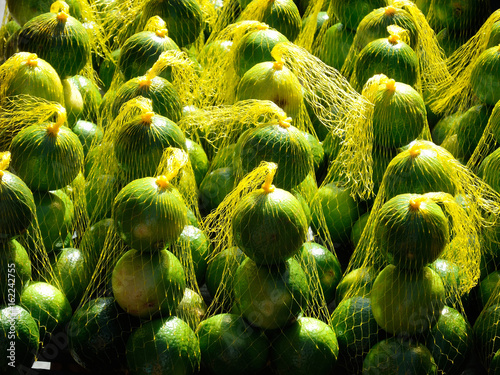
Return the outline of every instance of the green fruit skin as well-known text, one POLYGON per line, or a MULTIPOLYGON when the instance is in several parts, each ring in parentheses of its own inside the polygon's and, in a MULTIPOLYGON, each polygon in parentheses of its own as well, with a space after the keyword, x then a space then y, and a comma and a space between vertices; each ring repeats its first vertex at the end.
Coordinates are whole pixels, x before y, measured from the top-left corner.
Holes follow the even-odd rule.
POLYGON ((397 25, 408 31, 409 35, 409 45, 413 50, 417 46, 418 34, 413 18, 406 10, 398 7, 393 7, 394 12, 388 11, 387 13, 388 7, 384 7, 375 9, 366 16, 363 19, 358 26, 357 33, 356 45, 355 47, 357 52, 361 51, 367 44, 376 39, 387 37, 388 35, 387 27, 391 25, 397 25))
POLYGON ((485 50, 475 62, 471 72, 470 83, 473 91, 481 101, 489 105, 494 106, 500 99, 500 77, 499 73, 500 69, 500 48, 496 46, 485 50))
POLYGON ((358 297, 363 297, 369 295, 370 292, 377 275, 376 271, 372 268, 361 267, 353 270, 343 277, 337 287, 336 294, 336 302, 338 306, 344 299, 360 296, 358 297))
POLYGON ((0 309, 0 348, 3 354, 0 359, 0 371, 4 374, 16 374, 20 373, 11 366, 14 362, 14 367, 21 371, 24 369, 29 369, 35 360, 35 356, 39 348, 39 330, 36 322, 27 310, 18 305, 6 306, 0 309))
POLYGON ((252 375, 263 371, 267 363, 269 353, 270 345, 269 341, 264 332, 251 326, 239 315, 226 313, 213 316, 201 322, 196 331, 199 338, 201 355, 201 368, 213 373, 221 375, 229 375, 237 373, 243 375, 252 375))
POLYGON ((386 170, 385 176, 385 194, 388 199, 392 198, 398 195, 407 193, 422 194, 433 192, 445 192, 454 195, 456 191, 455 185, 450 176, 450 171, 453 165, 448 165, 448 160, 452 159, 451 155, 445 158, 438 156, 443 154, 443 150, 434 145, 430 147, 421 147, 418 155, 412 156, 408 149, 397 155, 389 164, 386 170))
POLYGON ((27 286, 31 278, 32 272, 30 259, 26 250, 20 243, 15 240, 11 240, 7 241, 0 241, 0 290, 1 294, 0 299, 0 303, 4 305, 11 304, 19 304, 21 294, 24 287, 27 286))
POLYGON ((270 28, 262 30, 257 30, 246 35, 240 40, 236 47, 235 56, 236 73, 241 77, 247 71, 255 65, 262 62, 273 61, 271 51, 276 44, 283 42, 288 42, 288 39, 282 34, 280 32, 270 28))
POLYGON ((353 297, 344 300, 336 307, 331 316, 331 324, 336 334, 339 346, 339 364, 345 368, 354 372, 359 371, 362 366, 361 362, 364 354, 368 352, 372 346, 376 344, 378 340, 378 335, 380 328, 376 322, 372 312, 370 299, 362 297, 353 297))
POLYGON ((389 265, 381 271, 375 280, 370 293, 372 310, 376 321, 384 330, 395 335, 404 333, 409 335, 426 332, 436 323, 440 316, 444 305, 445 295, 444 287, 440 277, 427 266, 415 273, 408 273, 404 272, 393 265, 389 265))
POLYGON ((0 171, 0 212, 3 212, 0 216, 0 241, 6 241, 13 239, 26 232, 35 216, 36 209, 32 192, 24 182, 17 176, 7 171, 0 171))
POLYGON ((487 0, 456 0, 452 1, 448 0, 435 0, 431 2, 428 16, 430 16, 428 20, 431 27, 435 30, 440 30, 444 28, 458 32, 463 32, 467 30, 474 30, 480 26, 486 19, 489 15, 491 11, 487 0))
POLYGON ((384 74, 397 82, 402 82, 414 87, 418 84, 419 68, 418 58, 415 52, 405 43, 401 41, 393 44, 386 38, 382 38, 373 41, 366 45, 356 58, 354 66, 354 88, 360 92, 367 81, 376 74, 384 74))
POLYGON ((112 371, 122 368, 125 360, 125 344, 132 331, 132 326, 130 316, 120 309, 112 297, 100 297, 87 302, 76 310, 69 323, 66 330, 69 342, 69 349, 72 357, 79 365, 88 370, 97 372, 105 370, 112 371))
POLYGON ((500 348, 500 342, 498 334, 498 324, 500 317, 500 305, 492 301, 489 306, 483 309, 473 326, 474 338, 474 344, 480 359, 484 367, 488 368, 495 354, 500 348))
POLYGON ((185 262, 189 265, 190 264, 188 251, 190 253, 194 271, 198 285, 203 285, 208 263, 208 258, 212 251, 210 241, 202 230, 191 225, 186 225, 183 230, 180 236, 174 244, 171 250, 179 259, 185 262))
MULTIPOLYGON (((171 50, 179 50, 179 48, 173 40, 167 36, 162 37, 151 31, 144 31, 135 34, 125 41, 121 49, 118 61, 118 66, 126 81, 136 77, 145 75, 147 71, 151 68, 158 59, 162 53, 171 50)), ((170 79, 170 74, 165 76, 163 71, 162 76, 166 79, 170 79)))
POLYGON ((293 42, 298 36, 301 30, 302 22, 298 8, 292 0, 274 0, 276 1, 269 2, 267 7, 266 7, 262 16, 262 22, 277 30, 286 37, 289 41, 293 42))
MULTIPOLYGON (((38 226, 45 250, 50 253, 55 250, 62 249, 65 245, 65 240, 67 236, 71 231, 74 217, 74 207, 72 202, 66 194, 60 191, 38 192, 34 192, 34 197, 38 226)), ((28 239, 28 243, 32 242, 28 239)))
POLYGON ((467 160, 471 157, 481 138, 487 125, 492 112, 492 107, 484 104, 480 104, 469 108, 457 121, 456 127, 457 141, 459 145, 461 154, 467 160))
POLYGON ((303 100, 302 87, 298 79, 288 68, 284 67, 277 69, 274 66, 274 62, 263 62, 255 65, 246 72, 242 77, 237 87, 236 94, 236 101, 251 99, 270 100, 284 110, 286 114, 293 119, 298 117, 303 100))
POLYGON ((271 366, 276 370, 276 374, 283 375, 291 374, 304 375, 308 375, 312 373, 319 375, 326 375, 331 374, 336 365, 339 352, 339 347, 336 335, 333 329, 327 324, 317 319, 309 317, 300 317, 293 324, 288 327, 278 336, 272 341, 271 362, 271 366))
POLYGON ((157 114, 166 117, 174 122, 178 122, 182 115, 182 106, 180 96, 172 84, 162 77, 156 77, 151 80, 151 84, 148 86, 141 87, 139 81, 145 77, 136 77, 126 82, 119 87, 115 94, 111 107, 111 112, 114 119, 118 115, 121 106, 130 100, 136 97, 141 96, 152 100, 152 110, 157 114))
POLYGON ((301 311, 305 306, 309 292, 307 278, 296 259, 291 258, 280 265, 271 268, 264 266, 259 266, 247 257, 237 269, 233 286, 236 306, 250 324, 265 329, 276 329, 285 327, 298 317, 301 311))
POLYGON ((479 173, 478 173, 480 177, 496 191, 500 193, 500 174, 498 173, 500 166, 500 149, 497 149, 483 160, 480 166, 479 173))
POLYGON ((212 211, 217 208, 227 195, 233 190, 236 178, 232 167, 221 168, 216 169, 206 175, 200 185, 199 190, 199 207, 200 211, 203 215, 207 215, 212 211))
MULTIPOLYGON (((58 74, 51 65, 42 59, 38 58, 36 67, 29 66, 26 62, 22 62, 15 68, 15 72, 9 73, 14 75, 4 83, 2 89, 5 97, 10 97, 18 95, 28 95, 64 104, 64 97, 62 84, 58 74)), ((28 54, 23 51, 18 54, 28 54)))
POLYGON ((233 293, 234 277, 238 268, 246 257, 240 249, 236 247, 232 247, 223 250, 214 257, 208 264, 205 278, 208 291, 211 297, 215 298, 218 296, 217 300, 227 307, 231 307, 233 303, 234 299, 233 293))
POLYGON ((320 48, 318 56, 324 63, 340 71, 341 70, 355 37, 355 31, 348 29, 341 23, 337 23, 326 30, 323 44, 320 48))
POLYGON ((127 342, 126 354, 128 367, 131 375, 160 374, 190 375, 195 373, 198 369, 201 358, 199 341, 196 335, 187 323, 177 317, 173 316, 165 319, 157 319, 145 323, 139 328, 133 332, 127 342))
POLYGON ((202 146, 198 143, 186 138, 185 145, 186 143, 187 150, 193 171, 197 186, 199 187, 204 178, 208 171, 209 167, 209 163, 207 155, 204 150, 202 146))
POLYGON ((236 206, 232 217, 232 231, 235 244, 249 257, 258 264, 277 264, 284 261, 297 253, 306 239, 307 231, 307 219, 300 203, 292 194, 280 189, 276 189, 268 194, 262 190, 257 190, 244 197, 236 206))
POLYGON ((116 229, 120 236, 131 248, 143 251, 153 251, 162 249, 177 239, 182 232, 184 227, 187 223, 187 209, 178 191, 170 185, 165 190, 157 187, 155 178, 144 178, 133 181, 124 187, 117 195, 114 202, 113 218, 115 222, 116 229))
POLYGON ((172 314, 183 297, 186 286, 186 279, 183 267, 177 257, 167 250, 163 250, 153 253, 144 253, 132 249, 123 254, 113 269, 112 278, 112 284, 113 294, 119 306, 131 315, 142 318, 150 318, 158 314, 172 314))
POLYGON ((500 281, 500 271, 493 271, 486 276, 479 284, 479 297, 481 304, 482 308, 486 307, 487 303, 500 281))
POLYGON ((48 123, 37 125, 33 125, 25 128, 14 137, 11 146, 11 152, 12 158, 11 167, 15 172, 32 190, 45 191, 61 189, 72 182, 83 168, 84 156, 83 148, 77 135, 63 125, 55 137, 51 136, 47 131, 48 123))
POLYGON ((89 268, 89 265, 84 254, 80 249, 72 248, 64 248, 59 252, 56 262, 53 267, 57 279, 62 292, 65 294, 68 300, 73 307, 77 307, 81 301, 88 286, 92 275, 93 269, 89 268))
POLYGON ((363 212, 362 207, 350 195, 349 190, 337 186, 335 182, 320 187, 314 201, 311 205, 312 221, 311 225, 316 234, 321 236, 325 235, 323 231, 328 231, 331 240, 334 244, 345 243, 349 241, 352 226, 363 212))
POLYGON ((100 175, 88 177, 85 188, 87 212, 92 223, 111 217, 113 203, 115 198, 123 186, 121 179, 114 175, 110 174, 98 174, 100 175))
POLYGON ((313 158, 310 145, 305 137, 299 130, 292 126, 284 128, 279 125, 266 125, 261 127, 255 128, 241 135, 238 141, 237 146, 236 156, 233 161, 233 165, 239 175, 244 175, 250 172, 258 166, 261 161, 274 162, 278 164, 278 168, 273 179, 273 184, 277 187, 286 190, 290 190, 300 184, 313 169, 313 158))
POLYGON ((145 177, 154 176, 162 157, 164 150, 169 147, 177 148, 187 151, 185 136, 181 129, 172 121, 165 117, 158 115, 154 115, 150 123, 146 123, 139 117, 132 120, 122 125, 117 132, 114 144, 114 149, 117 160, 120 166, 124 172, 126 181, 131 181, 145 177))
POLYGON ((334 15, 348 28, 355 31, 362 19, 374 9, 386 6, 386 0, 356 0, 347 2, 343 0, 332 0, 330 5, 334 15))
POLYGON ((166 26, 170 38, 181 48, 185 47, 194 42, 201 34, 203 27, 203 14, 201 8, 195 0, 150 0, 144 4, 140 24, 145 25, 152 16, 159 16, 166 22, 166 26))
POLYGON ((389 148, 397 148, 405 145, 417 138, 427 124, 427 115, 424 101, 420 94, 410 86, 403 83, 397 82, 395 85, 395 91, 389 90, 383 86, 377 92, 374 99, 373 128, 374 145, 389 148))
POLYGON ((57 288, 44 282, 33 282, 25 288, 21 296, 20 304, 28 311, 38 324, 41 340, 45 339, 47 334, 54 334, 62 330, 72 317, 72 309, 70 303, 62 292, 57 288))
POLYGON ((82 97, 83 104, 83 108, 80 119, 86 120, 97 123, 98 117, 98 110, 102 102, 102 97, 98 87, 90 80, 85 77, 80 75, 76 75, 68 79, 76 86, 82 97))
POLYGON ((88 121, 82 120, 78 120, 72 129, 72 130, 78 137, 83 147, 84 154, 85 158, 93 145, 97 145, 101 142, 104 135, 103 130, 94 123, 88 121))
POLYGON ((301 264, 309 278, 317 273, 323 294, 324 300, 327 304, 335 299, 335 291, 342 277, 342 268, 336 256, 325 247, 313 242, 305 242, 300 248, 299 253, 301 264))
POLYGON ((117 62, 121 52, 121 49, 115 50, 108 56, 102 61, 99 67, 99 77, 102 83, 102 90, 106 92, 108 91, 111 85, 117 66, 117 62))
POLYGON ((473 336, 472 328, 467 320, 456 310, 450 307, 445 306, 439 319, 431 330, 426 342, 426 345, 430 351, 434 359, 439 370, 446 374, 459 373, 462 365, 468 357, 473 347, 473 336))
POLYGON ((58 73, 61 79, 64 79, 78 74, 89 61, 91 49, 89 36, 84 26, 76 19, 70 16, 65 22, 59 22, 56 18, 57 15, 52 13, 44 13, 28 21, 21 29, 18 39, 18 45, 19 51, 23 51, 35 53, 41 58, 48 62, 58 73))
POLYGON ((379 342, 369 351, 364 360, 363 365, 363 374, 370 375, 377 375, 381 374, 388 375, 419 374, 434 375, 438 375, 438 369, 432 356, 428 349, 422 344, 395 338, 391 338, 379 342))
POLYGON ((449 235, 448 220, 438 204, 430 201, 422 203, 418 209, 411 208, 410 201, 419 195, 402 194, 393 198, 384 204, 380 210, 379 217, 375 225, 376 240, 380 252, 386 255, 388 261, 402 268, 416 271, 437 259, 449 241, 449 235))
MULTIPOLYGON (((49 12, 51 6, 54 1, 52 0, 7 0, 6 2, 10 13, 15 20, 22 26, 31 19, 42 14, 49 12)), ((80 20, 82 19, 81 9, 78 0, 67 0, 66 2, 69 6, 70 15, 80 20)))
POLYGON ((84 106, 83 98, 74 80, 69 79, 63 79, 62 82, 64 97, 64 101, 65 107, 67 114, 67 122, 69 128, 73 128, 78 119, 82 117, 84 106))

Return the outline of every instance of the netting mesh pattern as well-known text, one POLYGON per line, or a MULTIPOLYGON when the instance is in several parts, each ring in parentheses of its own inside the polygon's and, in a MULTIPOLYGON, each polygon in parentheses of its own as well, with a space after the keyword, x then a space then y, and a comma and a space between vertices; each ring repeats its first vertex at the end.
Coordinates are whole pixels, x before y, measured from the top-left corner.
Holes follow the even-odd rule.
POLYGON ((500 14, 493 1, 321 0, 168 0, 8 0, 0 29, 0 321, 0 374, 29 373, 34 361, 49 361, 69 372, 127 374, 437 374, 496 373, 500 371, 500 109, 500 14))

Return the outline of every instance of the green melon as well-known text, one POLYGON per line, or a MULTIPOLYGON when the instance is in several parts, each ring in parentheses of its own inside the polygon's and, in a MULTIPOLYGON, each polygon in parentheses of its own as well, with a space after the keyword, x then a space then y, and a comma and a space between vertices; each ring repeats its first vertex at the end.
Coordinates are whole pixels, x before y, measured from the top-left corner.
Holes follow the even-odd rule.
POLYGON ((377 276, 370 292, 371 304, 374 317, 379 326, 389 333, 396 335, 412 335, 428 332, 438 320, 441 315, 444 306, 445 292, 440 276, 427 266, 413 273, 407 273, 393 265, 388 265, 377 276))
POLYGON ((363 362, 363 367, 362 372, 366 375, 377 375, 382 372, 385 375, 400 375, 402 370, 407 375, 418 375, 422 374, 431 375, 438 375, 438 368, 429 350, 424 345, 417 342, 407 341, 401 338, 394 337, 379 342, 368 352, 363 362))
POLYGON ((303 100, 302 87, 297 77, 286 67, 282 63, 269 61, 256 64, 243 75, 236 89, 236 100, 256 99, 265 100, 270 100, 284 110, 287 115, 293 118, 298 117, 303 100))
POLYGON ((446 153, 441 147, 427 141, 414 141, 406 149, 398 154, 389 164, 386 170, 385 177, 385 188, 384 192, 387 199, 393 198, 397 195, 406 193, 423 194, 433 192, 445 192, 454 195, 456 191, 456 184, 451 177, 451 172, 455 166, 452 162, 453 159, 451 155, 446 153))
POLYGON ((327 29, 321 47, 319 47, 318 57, 326 64, 340 71, 341 70, 355 37, 355 31, 345 27, 343 23, 337 23, 327 29))
POLYGON ((361 297, 365 297, 369 295, 373 284, 377 276, 377 272, 373 268, 361 267, 353 270, 346 274, 341 280, 337 287, 336 294, 336 301, 338 305, 345 299, 358 296, 361 297))
POLYGON ((487 49, 496 46, 500 44, 500 21, 496 21, 492 26, 490 36, 488 43, 486 47, 487 49))
POLYGON ((401 194, 392 198, 384 204, 380 210, 375 226, 375 238, 379 251, 384 254, 389 262, 403 268, 416 271, 437 259, 449 241, 449 231, 447 218, 439 205, 427 197, 416 194, 401 194))
POLYGON ((249 194, 240 200, 232 213, 232 232, 235 244, 250 258, 258 264, 276 264, 284 261, 297 253, 306 239, 307 229, 307 219, 300 203, 291 193, 281 189, 275 189, 270 192, 260 189, 249 194))
POLYGON ((417 46, 418 37, 416 25, 415 24, 412 15, 401 7, 396 7, 391 5, 389 6, 375 9, 365 16, 359 24, 356 33, 356 43, 355 47, 358 52, 362 50, 368 43, 379 38, 383 38, 387 36, 387 27, 391 25, 396 25, 408 31, 409 35, 409 41, 408 45, 413 49, 417 46))
POLYGON ((8 47, 7 47, 9 40, 14 34, 18 33, 21 27, 15 20, 10 20, 0 27, 0 64, 2 64, 12 55, 9 53, 7 53, 8 47))
POLYGON ((299 11, 293 0, 275 0, 267 2, 267 3, 260 21, 275 29, 285 36, 291 42, 295 41, 301 30, 302 22, 299 11))
POLYGON ((82 97, 83 108, 80 119, 97 122, 98 118, 98 110, 102 102, 102 97, 98 87, 89 79, 80 75, 76 75, 68 79, 73 83, 80 93, 82 97))
POLYGON ((89 371, 97 372, 104 371, 115 371, 124 367, 125 355, 125 344, 132 331, 133 325, 129 315, 124 312, 111 297, 100 297, 86 302, 75 311, 67 327, 67 332, 69 344, 69 350, 74 360, 81 366, 89 371))
POLYGON ((472 328, 467 320, 456 310, 450 307, 445 306, 438 321, 432 328, 426 340, 426 345, 430 351, 434 359, 439 370, 446 374, 460 373, 461 368, 473 349, 473 335, 472 328))
POLYGON ((207 215, 212 211, 217 208, 224 199, 233 189, 235 185, 236 177, 232 167, 225 167, 216 169, 206 175, 202 181, 199 188, 199 208, 202 215, 207 215))
POLYGON ((386 84, 380 85, 374 96, 373 131, 373 141, 374 145, 386 148, 397 148, 405 145, 417 138, 422 131, 427 125, 427 114, 423 98, 416 90, 409 85, 391 80, 388 80, 386 84))
POLYGON ((128 101, 139 96, 151 99, 153 111, 159 115, 166 117, 174 122, 179 121, 182 116, 182 104, 179 94, 173 85, 168 81, 161 77, 155 77, 149 83, 144 76, 134 78, 121 85, 113 96, 114 98, 111 105, 111 114, 114 119, 118 115, 121 107, 128 101))
POLYGON ((474 344, 483 365, 488 368, 495 354, 500 348, 500 341, 498 331, 498 324, 500 320, 500 305, 495 301, 491 301, 489 305, 482 310, 473 327, 474 340, 474 344))
POLYGON ((475 95, 484 103, 494 106, 500 99, 500 46, 496 46, 488 49, 483 52, 474 63, 472 69, 470 79, 470 84, 475 95))
POLYGON ((169 147, 173 147, 187 151, 186 140, 183 132, 174 122, 163 116, 152 113, 147 113, 146 115, 133 117, 131 120, 120 126, 114 139, 114 153, 119 164, 124 173, 126 181, 130 181, 141 178, 153 176, 158 167, 165 149, 169 147))
MULTIPOLYGON (((118 67, 126 81, 136 77, 145 75, 146 73, 158 59, 162 53, 171 50, 180 50, 176 43, 169 37, 166 29, 161 29, 154 31, 143 31, 135 34, 126 40, 122 46, 118 60, 118 67)), ((170 79, 170 71, 166 70, 160 75, 166 79, 170 79)))
POLYGON ((3 212, 0 216, 0 241, 7 241, 25 233, 30 226, 36 214, 36 209, 32 192, 24 182, 17 176, 7 171, 0 169, 0 212, 3 212))
POLYGON ((31 279, 32 275, 32 268, 30 259, 26 249, 17 241, 13 239, 6 241, 0 241, 0 304, 4 305, 11 304, 18 304, 23 288, 27 286, 31 279))
POLYGON ((307 277, 297 261, 293 257, 283 263, 273 267, 259 266, 248 257, 241 264, 238 268, 234 280, 233 287, 236 306, 250 324, 265 329, 281 329, 296 320, 306 304, 309 293, 307 277))
POLYGON ((354 88, 360 92, 368 79, 377 74, 384 74, 398 82, 402 82, 414 87, 418 85, 419 69, 419 64, 417 55, 414 50, 395 35, 391 35, 390 37, 386 38, 377 39, 367 44, 357 56, 354 65, 354 88))
POLYGON ((229 314, 225 313, 212 316, 201 322, 196 331, 200 341, 201 361, 201 369, 213 373, 228 375, 236 373, 242 375, 252 375, 263 371, 267 363, 270 347, 270 343, 263 331, 256 329, 248 324, 242 317, 235 314, 229 314))
POLYGON ((77 135, 65 126, 55 127, 53 123, 43 123, 38 125, 32 125, 25 128, 14 137, 11 144, 12 161, 11 166, 17 175, 33 190, 45 191, 60 189, 71 183, 83 168, 84 157, 83 148, 77 135))
MULTIPOLYGON (((6 2, 9 12, 16 21, 21 25, 23 25, 31 19, 39 15, 49 12, 54 0, 7 0, 6 2)), ((70 7, 70 15, 80 20, 82 19, 81 8, 78 0, 67 0, 65 1, 70 7)))
POLYGON ((108 56, 104 58, 99 67, 98 74, 99 72, 99 78, 102 84, 102 90, 106 92, 108 91, 110 87, 114 77, 117 66, 117 64, 121 51, 120 49, 113 50, 108 56))
POLYGON ((159 16, 165 21, 169 36, 181 48, 186 47, 197 39, 201 34, 203 26, 203 20, 204 16, 201 8, 197 1, 193 0, 149 0, 142 6, 142 14, 140 20, 140 25, 145 25, 150 18, 154 16, 159 16))
POLYGON ((350 239, 351 228, 360 215, 364 213, 364 209, 361 204, 352 198, 348 189, 342 187, 337 183, 330 183, 319 188, 315 198, 311 206, 312 221, 311 225, 313 229, 321 238, 325 238, 329 237, 334 244, 346 243, 350 239))
POLYGON ((267 25, 263 25, 262 28, 247 34, 240 40, 236 46, 235 52, 235 60, 236 72, 240 77, 244 75, 244 73, 258 63, 272 61, 273 59, 271 51, 276 44, 283 42, 288 42, 288 40, 283 34, 276 30, 268 27, 267 25))
POLYGON ((497 149, 483 160, 480 166, 478 174, 484 181, 492 187, 495 191, 500 192, 500 173, 498 173, 500 166, 500 149, 497 149))
POLYGON ((209 168, 209 161, 207 155, 202 147, 199 143, 195 142, 190 139, 186 138, 185 145, 186 143, 187 150, 193 171, 197 186, 199 186, 207 173, 209 168))
POLYGON ((182 299, 186 285, 186 278, 184 270, 178 258, 166 249, 152 253, 142 252, 135 250, 130 250, 123 254, 114 267, 111 279, 113 294, 119 306, 129 314, 142 318, 150 318, 159 314, 169 315, 173 313, 182 299))
POLYGON ((385 6, 387 2, 386 0, 358 0, 347 2, 343 0, 332 0, 330 6, 333 13, 341 23, 342 23, 348 28, 355 31, 362 19, 374 9, 385 6))
POLYGON ((369 351, 371 347, 377 343, 380 329, 372 313, 371 302, 369 298, 357 297, 353 297, 344 300, 337 305, 331 316, 331 324, 336 334, 339 346, 339 355, 338 364, 354 373, 361 369, 363 356, 369 351))
POLYGON ((28 52, 19 52, 6 61, 4 66, 9 68, 8 77, 2 84, 2 96, 9 97, 20 95, 29 95, 64 104, 64 97, 62 84, 58 74, 50 64, 36 55, 28 52), (10 63, 18 59, 20 60, 18 64, 14 65, 10 63))
POLYGON ((446 28, 459 32, 463 32, 466 30, 475 30, 479 28, 489 15, 491 11, 487 0, 433 0, 430 5, 428 17, 428 21, 431 27, 435 30, 440 30, 446 28))
POLYGON ((290 190, 300 184, 313 169, 313 157, 310 145, 304 135, 297 128, 287 125, 271 124, 257 127, 245 132, 239 139, 236 147, 237 151, 233 163, 238 176, 242 176, 250 172, 259 165, 263 161, 272 162, 277 163, 278 167, 272 183, 281 189, 290 190))
POLYGON ((124 187, 115 198, 113 206, 113 217, 118 234, 129 246, 140 251, 155 251, 160 250, 177 239, 187 223, 187 208, 178 191, 162 178, 147 177, 133 181, 124 187))
POLYGON ((84 26, 75 18, 63 11, 55 13, 45 13, 29 20, 21 29, 18 39, 18 45, 19 51, 24 51, 34 53, 52 65, 62 79, 70 77, 79 73, 91 58, 91 51, 90 38, 84 26))
POLYGON ((492 107, 485 104, 479 104, 470 108, 457 120, 456 127, 457 142, 460 148, 460 153, 466 161, 471 157, 479 142, 487 125, 492 112, 492 107))
POLYGON ((82 120, 78 120, 73 127, 72 130, 78 137, 83 147, 84 155, 86 157, 91 148, 100 144, 102 140, 104 135, 103 130, 94 123, 88 121, 82 120))

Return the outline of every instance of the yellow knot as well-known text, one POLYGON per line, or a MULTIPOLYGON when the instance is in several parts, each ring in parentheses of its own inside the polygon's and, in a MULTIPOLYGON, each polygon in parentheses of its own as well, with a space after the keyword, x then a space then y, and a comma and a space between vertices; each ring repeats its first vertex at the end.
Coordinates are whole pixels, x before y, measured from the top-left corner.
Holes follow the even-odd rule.
POLYGON ((155 114, 155 113, 150 111, 143 114, 142 114, 141 118, 143 123, 151 124, 152 120, 152 118, 155 114))
POLYGON ((418 145, 414 145, 409 149, 409 153, 412 158, 414 158, 420 155, 421 153, 421 147, 418 145))
POLYGON ((60 106, 57 110, 57 121, 54 123, 49 124, 46 129, 49 136, 56 137, 58 134, 61 127, 62 126, 63 126, 67 119, 67 116, 66 111, 64 107, 60 106))
POLYGON ((410 207, 411 210, 416 211, 420 209, 422 203, 426 198, 421 196, 419 197, 418 197, 410 199, 409 203, 410 207))
POLYGON ((169 31, 165 28, 161 29, 155 31, 157 32, 155 32, 158 37, 165 38, 167 36, 168 32, 169 31))
POLYGON ((396 81, 393 79, 388 79, 385 84, 388 91, 390 91, 394 92, 396 89, 396 85, 395 87, 396 81))
POLYGON ((396 12, 396 8, 392 6, 389 6, 385 8, 385 14, 388 16, 394 16, 396 12))
POLYGON ((164 175, 157 177, 155 181, 156 185, 161 189, 165 189, 168 188, 169 184, 169 182, 168 178, 164 175))
POLYGON ((142 88, 151 86, 152 82, 152 80, 147 78, 142 78, 144 79, 139 80, 139 87, 142 88))
POLYGON ((292 118, 291 117, 287 117, 285 118, 280 118, 278 121, 278 125, 283 128, 289 128, 291 125, 292 118))
POLYGON ((70 15, 63 11, 62 11, 58 13, 56 17, 59 22, 66 22, 70 15))
POLYGON ((282 70, 282 69, 284 65, 283 61, 275 61, 273 65, 274 69, 277 70, 282 70))
POLYGON ((35 54, 30 54, 26 62, 27 65, 31 67, 37 67, 39 62, 38 56, 35 54))
POLYGON ((268 25, 264 23, 260 23, 257 27, 257 30, 265 30, 269 29, 269 25, 268 25))
POLYGON ((7 151, 7 152, 0 153, 0 178, 4 175, 4 171, 9 167, 11 159, 11 153, 7 151))
POLYGON ((400 36, 396 34, 393 34, 388 37, 388 41, 392 44, 397 44, 399 42, 400 38, 400 36))

